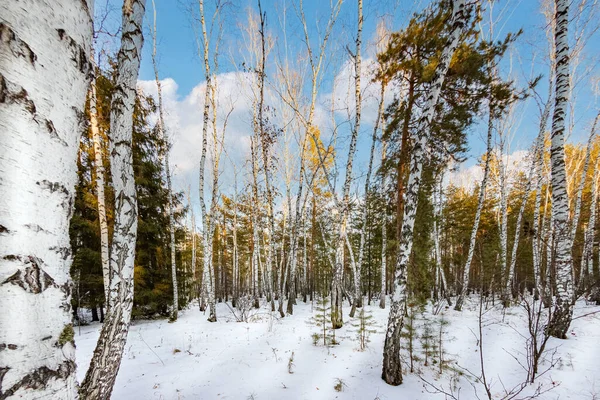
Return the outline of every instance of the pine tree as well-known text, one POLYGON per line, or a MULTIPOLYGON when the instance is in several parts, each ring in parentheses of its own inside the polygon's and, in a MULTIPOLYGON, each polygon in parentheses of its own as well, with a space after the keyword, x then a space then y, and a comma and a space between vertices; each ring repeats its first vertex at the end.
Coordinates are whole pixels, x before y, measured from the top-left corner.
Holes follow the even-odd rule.
POLYGON ((359 343, 359 350, 364 351, 370 341, 370 335, 378 331, 374 328, 375 322, 371 311, 365 310, 365 307, 362 307, 357 317, 351 320, 351 324, 356 335, 357 342, 359 343))

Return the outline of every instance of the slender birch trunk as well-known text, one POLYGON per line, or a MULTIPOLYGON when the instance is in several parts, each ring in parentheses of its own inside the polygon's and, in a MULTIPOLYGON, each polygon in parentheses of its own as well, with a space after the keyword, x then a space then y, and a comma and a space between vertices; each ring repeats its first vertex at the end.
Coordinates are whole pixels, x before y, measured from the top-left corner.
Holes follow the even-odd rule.
POLYGON ((94 166, 96 178, 95 181, 96 185, 100 231, 100 251, 105 297, 105 306, 108 311, 110 305, 109 301, 110 281, 109 239, 109 235, 106 209, 105 190, 105 170, 103 160, 103 145, 98 120, 95 69, 89 91, 90 125, 92 135, 94 154, 94 166))
MULTIPOLYGON (((380 284, 380 299, 379 306, 381 309, 385 309, 386 297, 386 285, 387 263, 387 224, 388 222, 387 207, 384 207, 382 222, 382 241, 381 260, 380 277, 381 275, 380 284)), ((381 194, 382 198, 385 198, 387 185, 387 178, 384 167, 387 159, 387 142, 382 138, 381 159, 382 171, 381 194)), ((382 132, 385 132, 385 127, 382 127, 382 132)))
MULTIPOLYGON (((339 224, 335 255, 335 265, 332 285, 331 318, 333 328, 336 329, 343 327, 342 304, 342 281, 344 254, 344 243, 347 232, 347 223, 349 212, 349 203, 350 185, 352 177, 352 171, 358 133, 360 129, 361 115, 361 58, 362 28, 363 21, 362 10, 362 0, 358 0, 358 28, 356 42, 356 50, 354 55, 355 83, 355 101, 356 105, 354 127, 352 128, 351 137, 346 166, 344 183, 341 200, 338 211, 339 213, 339 224)), ((355 284, 359 281, 358 277, 359 273, 355 271, 355 284)), ((356 293, 357 297, 361 293, 356 293)))
POLYGON ((545 153, 544 143, 545 133, 550 113, 551 105, 552 80, 550 77, 548 99, 544 107, 540 120, 539 133, 540 138, 537 139, 541 141, 538 153, 535 159, 536 189, 536 193, 534 209, 534 214, 533 229, 534 235, 532 243, 534 278, 534 284, 535 298, 538 299, 541 293, 540 272, 542 259, 541 246, 540 212, 541 202, 542 184, 543 180, 542 175, 542 171, 544 160, 544 151, 545 153))
POLYGON ((132 163, 132 144, 133 112, 136 95, 136 86, 143 42, 142 25, 145 9, 145 0, 126 0, 123 6, 123 13, 121 47, 117 57, 117 73, 115 89, 112 97, 110 117, 111 135, 110 149, 112 182, 115 194, 115 213, 114 230, 110 255, 111 259, 111 269, 110 308, 106 316, 90 365, 80 389, 81 398, 90 399, 109 399, 111 394, 119 368, 129 328, 133 303, 133 284, 135 249, 137 230, 137 200, 132 163))
POLYGON ((593 280, 593 248, 595 237, 596 214, 597 210, 598 194, 598 180, 600 176, 599 170, 600 166, 600 154, 596 160, 592 175, 593 176, 592 181, 591 194, 592 198, 590 208, 590 214, 586 230, 585 231, 583 255, 579 281, 579 287, 583 290, 587 290, 589 294, 591 288, 587 287, 593 280))
POLYGON ((490 103, 490 107, 488 120, 487 141, 483 176, 479 191, 478 204, 476 211, 475 218, 471 233, 470 242, 467 258, 463 272, 462 283, 462 289, 458 296, 455 306, 455 311, 461 311, 465 296, 466 296, 469 284, 470 267, 473 259, 477 235, 481 214, 485 200, 485 195, 490 167, 491 151, 492 145, 494 109, 490 103))
POLYGON ((508 258, 508 215, 507 176, 506 167, 504 163, 504 152, 505 138, 501 136, 500 140, 498 162, 498 167, 500 191, 500 268, 501 272, 500 279, 500 286, 504 281, 507 272, 508 258))
POLYGON ((435 296, 436 300, 445 297, 449 306, 453 305, 447 291, 447 284, 445 274, 442 263, 442 256, 440 244, 440 233, 442 230, 441 224, 442 218, 441 212, 442 208, 442 194, 443 174, 439 179, 437 187, 434 191, 434 212, 435 212, 433 224, 434 248, 436 267, 436 285, 435 289, 436 291, 435 296))
POLYGON ((443 50, 433 78, 431 88, 427 96, 423 111, 414 134, 414 142, 409 179, 405 194, 405 201, 402 234, 399 245, 394 284, 394 292, 391 305, 383 354, 383 363, 382 378, 387 384, 398 385, 402 383, 402 376, 400 354, 400 338, 407 297, 406 287, 407 281, 407 267, 413 244, 414 225, 418 202, 418 195, 425 154, 429 139, 428 133, 434 116, 435 109, 450 62, 458 45, 460 36, 470 17, 470 6, 465 5, 465 0, 453 0, 453 8, 452 17, 449 23, 452 28, 447 45, 443 50))
MULTIPOLYGON (((358 257, 358 262, 353 270, 354 300, 350 314, 353 318, 357 307, 362 307, 361 272, 364 253, 365 239, 365 233, 367 226, 368 201, 370 190, 370 179, 372 170, 377 132, 383 106, 385 85, 382 85, 380 102, 378 109, 378 113, 372 135, 372 140, 364 192, 365 202, 362 208, 361 217, 362 224, 361 228, 358 257)), ((362 99, 360 83, 361 67, 361 53, 363 16, 362 9, 362 0, 358 0, 358 23, 356 43, 355 66, 355 115, 354 130, 358 134, 360 127, 361 117, 362 99)))
POLYGON ((199 293, 198 292, 197 274, 196 267, 196 253, 197 249, 196 238, 196 226, 195 215, 191 201, 190 189, 188 187, 187 197, 191 215, 191 232, 192 236, 191 240, 192 244, 191 251, 191 262, 192 284, 192 298, 198 298, 199 293))
POLYGON ((251 138, 251 161, 252 165, 253 187, 252 229, 252 241, 253 245, 252 252, 252 292, 254 300, 254 307, 259 309, 258 282, 259 278, 258 273, 258 255, 259 243, 258 220, 259 206, 258 183, 258 174, 256 142, 257 142, 256 138, 251 138))
MULTIPOLYGON (((593 140, 596 133, 596 127, 600 116, 600 112, 595 119, 592 127, 586 148, 586 153, 583 168, 579 182, 574 209, 574 214, 571 222, 570 241, 570 246, 571 250, 573 247, 581 211, 582 196, 588 172, 590 161, 590 155, 593 144, 593 140)), ((574 265, 573 267, 573 274, 575 274, 574 265)), ((580 274, 583 269, 583 262, 580 274)))
POLYGON ((572 258, 570 244, 570 234, 568 222, 569 210, 566 182, 564 143, 565 120, 569 94, 569 73, 568 14, 569 0, 555 0, 556 7, 555 24, 556 61, 555 105, 552 123, 551 146, 552 196, 552 206, 553 228, 555 239, 554 264, 556 269, 556 298, 552 313, 552 318, 548 326, 548 333, 552 336, 559 338, 566 338, 572 317, 573 306, 572 258))
POLYGON ((526 205, 532 188, 532 184, 534 177, 538 158, 540 154, 543 154, 543 147, 544 131, 541 129, 534 145, 533 155, 530 170, 527 176, 527 181, 516 222, 515 233, 511 255, 511 259, 508 271, 508 275, 504 290, 504 305, 506 308, 509 304, 514 291, 512 289, 517 257, 517 252, 520 239, 521 226, 526 205))
POLYGON ((165 168, 167 187, 167 211, 169 219, 171 265, 173 292, 173 306, 170 319, 173 321, 177 320, 179 307, 178 302, 178 294, 177 273, 175 239, 175 233, 174 210, 169 158, 170 154, 170 149, 169 136, 167 132, 164 117, 164 109, 162 95, 162 85, 159 76, 158 67, 156 59, 156 40, 157 30, 155 1, 152 0, 153 12, 153 23, 152 38, 153 42, 152 61, 157 88, 159 117, 158 123, 158 127, 161 137, 164 142, 164 147, 161 152, 165 168))
POLYGON ((201 310, 205 309, 205 298, 208 297, 209 309, 209 322, 216 322, 216 311, 214 299, 214 286, 211 288, 212 280, 212 274, 210 270, 212 266, 212 209, 211 215, 207 212, 204 193, 205 173, 206 155, 207 151, 209 115, 211 102, 211 94, 213 90, 212 74, 209 59, 209 41, 207 33, 204 11, 204 0, 199 0, 199 9, 202 34, 203 57, 205 73, 206 86, 203 111, 202 140, 201 160, 200 161, 199 194, 202 216, 203 238, 203 269, 201 310))
POLYGON ((0 1, 0 117, 0 305, 0 399, 45 398, 76 399, 77 395, 75 352, 70 306, 71 296, 71 281, 69 275, 72 257, 69 234, 77 175, 76 163, 81 132, 85 129, 84 108, 86 94, 92 73, 91 56, 93 0, 75 2, 62 0, 53 2, 23 1, 0 1))

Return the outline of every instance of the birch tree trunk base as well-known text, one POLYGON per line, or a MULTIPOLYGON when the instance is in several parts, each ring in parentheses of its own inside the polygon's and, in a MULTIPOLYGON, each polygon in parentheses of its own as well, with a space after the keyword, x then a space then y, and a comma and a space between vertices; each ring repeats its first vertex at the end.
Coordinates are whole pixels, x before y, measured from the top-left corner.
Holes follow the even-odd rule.
POLYGON ((384 344, 382 379, 388 384, 395 386, 401 385, 403 381, 402 370, 400 355, 401 345, 400 347, 401 332, 403 325, 403 313, 398 303, 392 303, 389 320, 394 322, 388 328, 384 344))

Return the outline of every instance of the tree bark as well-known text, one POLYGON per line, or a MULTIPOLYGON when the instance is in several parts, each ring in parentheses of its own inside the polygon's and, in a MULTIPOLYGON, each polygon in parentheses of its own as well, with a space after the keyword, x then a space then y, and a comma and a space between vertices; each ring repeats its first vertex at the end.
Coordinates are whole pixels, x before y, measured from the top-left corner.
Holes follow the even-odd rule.
POLYGON ((77 181, 76 166, 80 135, 84 129, 84 103, 92 72, 90 63, 92 31, 93 1, 55 1, 51 3, 31 1, 0 1, 0 130, 2 138, 0 142, 0 301, 2 308, 0 316, 0 398, 51 398, 76 399, 75 352, 70 304, 71 294, 70 266, 72 261, 69 234, 69 225, 73 210, 75 187, 77 181))
POLYGON ((133 110, 136 97, 136 86, 143 42, 142 25, 145 9, 145 0, 126 0, 123 6, 123 13, 121 46, 117 58, 117 73, 115 89, 112 97, 110 117, 111 135, 110 149, 112 182, 115 194, 115 213, 114 230, 110 254, 111 260, 111 276, 110 301, 111 305, 106 316, 90 365, 80 389, 81 398, 90 399, 109 399, 111 394, 120 365, 129 327, 133 302, 133 284, 135 249, 137 230, 137 199, 132 162, 132 146, 133 110))
POLYGON ((568 0, 555 0, 556 8, 555 18, 556 22, 555 32, 556 54, 556 61, 555 104, 552 123, 551 144, 552 200, 552 208, 553 230, 555 239, 554 263, 556 271, 556 297, 551 320, 547 328, 550 335, 559 338, 566 338, 572 317, 573 307, 572 259, 570 244, 570 234, 568 222, 569 210, 566 181, 564 142, 565 119, 569 93, 569 56, 568 33, 568 0))

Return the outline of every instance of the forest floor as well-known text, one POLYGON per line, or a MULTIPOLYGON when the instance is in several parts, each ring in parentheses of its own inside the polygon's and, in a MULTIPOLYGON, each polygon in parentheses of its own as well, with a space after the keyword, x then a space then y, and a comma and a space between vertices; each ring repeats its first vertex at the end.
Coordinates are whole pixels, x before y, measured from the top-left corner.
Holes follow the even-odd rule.
MULTIPOLYGON (((338 345, 325 347, 322 339, 314 346, 312 334, 322 332, 322 328, 309 322, 317 312, 318 305, 299 301, 293 316, 278 319, 278 313, 270 313, 267 306, 249 312, 249 322, 238 322, 226 304, 217 304, 218 322, 210 324, 196 306, 180 312, 178 322, 170 323, 166 320, 136 321, 132 324, 112 398, 117 399, 352 399, 450 399, 441 390, 465 400, 488 397, 479 379, 481 372, 479 345, 479 303, 477 298, 470 298, 461 313, 446 307, 434 316, 431 304, 415 313, 413 341, 413 373, 409 373, 410 365, 409 350, 403 349, 405 382, 396 388, 381 381, 382 351, 389 307, 382 311, 375 302, 365 307, 366 315, 371 315, 369 330, 375 330, 365 350, 360 351, 355 327, 349 323, 347 302, 344 309, 345 326, 335 332, 338 345), (441 352, 442 370, 440 374, 440 329, 442 329, 441 352)), ((600 399, 600 312, 600 307, 587 305, 581 300, 577 305, 567 341, 550 338, 540 371, 545 373, 532 385, 523 385, 527 378, 526 366, 527 313, 520 305, 505 309, 499 304, 491 305, 481 318, 485 372, 494 399, 503 399, 514 389, 524 388, 514 399, 524 399, 538 391, 540 399, 600 399)), ((100 324, 94 323, 76 330, 78 380, 83 379, 99 334, 100 324)), ((408 337, 402 343, 407 347, 408 337)))

